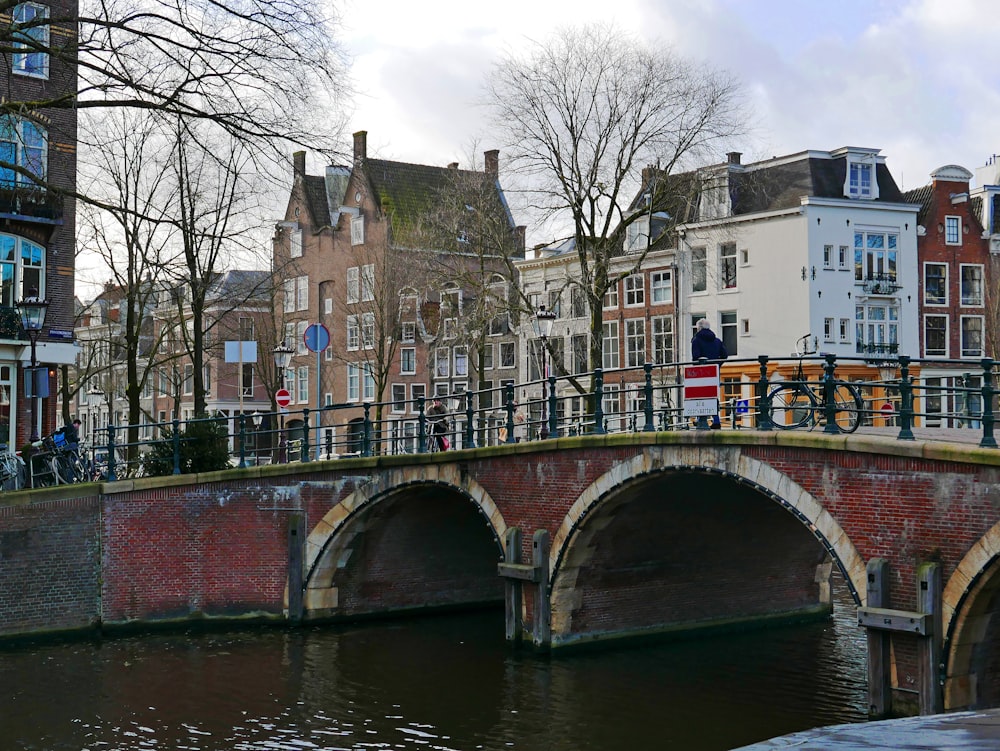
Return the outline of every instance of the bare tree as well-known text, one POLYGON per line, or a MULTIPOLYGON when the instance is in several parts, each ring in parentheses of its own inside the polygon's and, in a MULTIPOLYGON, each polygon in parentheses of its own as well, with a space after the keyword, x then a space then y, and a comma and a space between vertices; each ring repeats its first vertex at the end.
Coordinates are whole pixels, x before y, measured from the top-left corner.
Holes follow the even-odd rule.
MULTIPOLYGON (((505 150, 514 171, 520 175, 528 207, 543 220, 567 223, 575 240, 581 273, 580 286, 589 302, 591 362, 602 362, 602 297, 621 275, 611 273, 611 260, 621 254, 628 225, 640 218, 627 210, 642 167, 654 163, 665 176, 685 167, 722 142, 738 135, 745 120, 741 111, 737 83, 727 75, 684 60, 667 48, 652 49, 612 28, 587 26, 561 29, 552 38, 536 44, 524 57, 511 55, 497 66, 488 85, 488 103, 506 142, 505 150)), ((639 267, 645 254, 639 252, 626 274, 639 267)))

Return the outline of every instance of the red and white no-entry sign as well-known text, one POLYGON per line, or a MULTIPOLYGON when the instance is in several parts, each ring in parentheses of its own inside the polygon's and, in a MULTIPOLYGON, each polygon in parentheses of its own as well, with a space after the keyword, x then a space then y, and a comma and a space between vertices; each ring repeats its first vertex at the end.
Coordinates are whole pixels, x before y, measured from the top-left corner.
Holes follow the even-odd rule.
POLYGON ((710 416, 718 414, 719 368, 717 364, 687 366, 683 367, 684 384, 683 388, 684 410, 684 416, 710 416))
POLYGON ((275 394, 275 400, 277 405, 282 408, 288 407, 291 402, 291 397, 290 393, 287 389, 281 388, 275 394))

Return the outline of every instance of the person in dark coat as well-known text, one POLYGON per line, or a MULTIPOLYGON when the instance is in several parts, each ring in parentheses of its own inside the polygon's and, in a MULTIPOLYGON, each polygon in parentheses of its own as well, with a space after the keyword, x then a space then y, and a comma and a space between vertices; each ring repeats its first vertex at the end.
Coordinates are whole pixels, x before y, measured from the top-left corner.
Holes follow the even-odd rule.
MULTIPOLYGON (((705 359, 715 361, 721 361, 728 358, 728 353, 724 344, 711 329, 709 321, 705 318, 700 318, 696 324, 696 332, 692 340, 692 359, 696 361, 700 359, 705 359)), ((710 428, 715 429, 722 428, 718 413, 714 417, 710 428)))

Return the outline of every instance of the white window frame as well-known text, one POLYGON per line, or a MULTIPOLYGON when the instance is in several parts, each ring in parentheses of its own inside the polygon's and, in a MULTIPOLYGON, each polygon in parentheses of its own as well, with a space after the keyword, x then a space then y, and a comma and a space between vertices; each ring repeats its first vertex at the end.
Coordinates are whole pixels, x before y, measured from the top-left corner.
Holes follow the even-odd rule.
POLYGON ((851 271, 851 257, 850 246, 846 245, 840 245, 838 249, 838 270, 845 271, 851 271))
POLYGON ((297 368, 297 402, 301 404, 309 402, 309 367, 304 365, 297 368))
POLYGON ((350 229, 352 246, 361 245, 365 243, 365 235, 364 216, 360 213, 351 217, 350 229))
POLYGON ((834 251, 834 245, 830 244, 824 244, 823 249, 823 269, 832 269, 834 265, 833 259, 834 251))
POLYGON ((297 226, 290 231, 290 239, 289 254, 291 258, 300 258, 303 254, 303 232, 301 228, 297 226))
POLYGON ((960 318, 960 358, 982 358, 984 349, 986 333, 984 316, 978 315, 962 315, 960 318), (967 352, 966 341, 966 321, 979 320, 980 348, 974 352, 967 352))
POLYGON ((982 307, 984 303, 984 266, 981 264, 960 264, 960 292, 959 303, 961 307, 982 307), (978 269, 978 296, 973 300, 967 299, 972 295, 967 295, 966 290, 966 277, 965 273, 966 269, 978 269))
POLYGON ((398 414, 406 412, 407 402, 406 396, 407 390, 405 383, 394 383, 390 385, 391 403, 391 412, 398 414), (397 398, 397 390, 401 390, 401 396, 397 398))
POLYGON ((349 351, 356 351, 360 349, 361 335, 361 328, 358 316, 354 315, 349 315, 346 319, 346 349, 349 351))
POLYGON ((508 369, 516 367, 516 347, 514 342, 501 342, 499 346, 499 369, 508 369))
POLYGON ((922 285, 924 297, 923 304, 929 307, 947 307, 949 304, 949 267, 947 263, 931 262, 925 262, 923 266, 923 274, 922 285), (943 282, 944 296, 942 301, 933 301, 927 297, 928 283, 928 270, 932 267, 938 267, 943 269, 943 282))
POLYGON ((360 268, 356 266, 352 266, 347 269, 346 276, 346 291, 347 303, 352 304, 360 301, 360 268))
MULTIPOLYGON (((36 45, 46 50, 50 48, 50 23, 33 24, 22 34, 21 38, 27 38, 29 42, 18 41, 18 32, 12 33, 13 49, 26 51, 13 51, 12 56, 12 72, 18 75, 42 79, 49 79, 49 52, 36 50, 36 45), (37 60, 37 64, 31 63, 37 60)), ((11 10, 12 19, 15 25, 34 22, 39 18, 50 19, 49 6, 35 3, 20 3, 11 10), (26 14, 28 10, 33 11, 31 19, 26 14)))
POLYGON ((308 276, 300 276, 296 278, 296 303, 298 311, 308 310, 309 306, 309 280, 308 276))
POLYGON ((824 342, 834 342, 834 317, 824 317, 824 342))
POLYGON ((700 293, 707 292, 707 283, 708 279, 707 270, 707 247, 697 247, 691 249, 691 287, 692 293, 700 293))
POLYGON ((602 307, 606 310, 619 308, 619 284, 618 280, 615 280, 606 291, 603 298, 602 307))
POLYGON ((645 307, 645 281, 643 272, 639 272, 625 277, 623 280, 623 285, 625 300, 625 307, 630 308, 641 307, 645 307))
POLYGON ((645 318, 628 318, 624 319, 625 327, 625 339, 627 367, 641 367, 646 362, 646 335, 645 318))
POLYGON ((620 359, 619 326, 618 321, 604 321, 602 324, 602 336, 603 340, 602 355, 603 362, 602 366, 605 371, 620 368, 620 359))
POLYGON ((375 264, 365 264, 361 267, 360 274, 360 284, 361 282, 360 297, 362 302, 367 302, 375 300, 375 264))
POLYGON ((375 345, 376 330, 375 321, 375 316, 374 312, 364 312, 361 317, 361 344, 366 349, 372 349, 375 345))
POLYGON ((348 363, 346 371, 347 382, 346 397, 346 402, 358 402, 360 399, 360 367, 358 363, 348 363))
POLYGON ((960 216, 946 215, 944 224, 945 228, 945 243, 948 245, 962 245, 962 224, 960 216))
POLYGON ((413 347, 400 348, 400 374, 416 374, 416 349, 413 347))
POLYGON ((738 288, 738 274, 737 251, 735 243, 723 243, 718 247, 719 257, 719 282, 720 290, 733 290, 738 288), (727 284, 727 277, 732 277, 727 284))
POLYGON ((949 354, 949 349, 950 323, 948 314, 938 313, 933 314, 925 314, 923 318, 922 329, 922 335, 924 352, 923 356, 927 358, 947 358, 949 354), (944 322, 943 333, 943 348, 933 352, 928 346, 928 324, 931 318, 944 322))
POLYGON ((673 302, 672 272, 668 270, 652 272, 650 276, 650 284, 651 304, 655 305, 664 304, 669 304, 673 302))

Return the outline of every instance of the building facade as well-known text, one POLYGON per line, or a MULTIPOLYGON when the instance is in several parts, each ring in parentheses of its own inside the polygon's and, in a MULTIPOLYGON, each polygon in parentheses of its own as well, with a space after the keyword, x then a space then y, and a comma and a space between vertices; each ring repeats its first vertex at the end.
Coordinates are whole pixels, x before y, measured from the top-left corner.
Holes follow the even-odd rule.
POLYGON ((56 413, 57 365, 74 363, 75 353, 73 344, 75 251, 75 205, 71 196, 76 186, 77 117, 75 108, 67 105, 76 94, 76 68, 74 50, 77 39, 77 3, 73 0, 57 0, 47 3, 20 3, 4 13, 4 22, 12 29, 10 50, 2 56, 7 69, 1 85, 6 114, 2 116, 0 163, 0 294, 0 442, 19 447, 33 434, 46 434, 58 427, 56 413), (34 296, 48 301, 47 314, 35 348, 36 375, 34 393, 28 388, 32 348, 20 324, 16 302, 34 296), (9 106, 20 102, 33 103, 33 107, 9 106))

